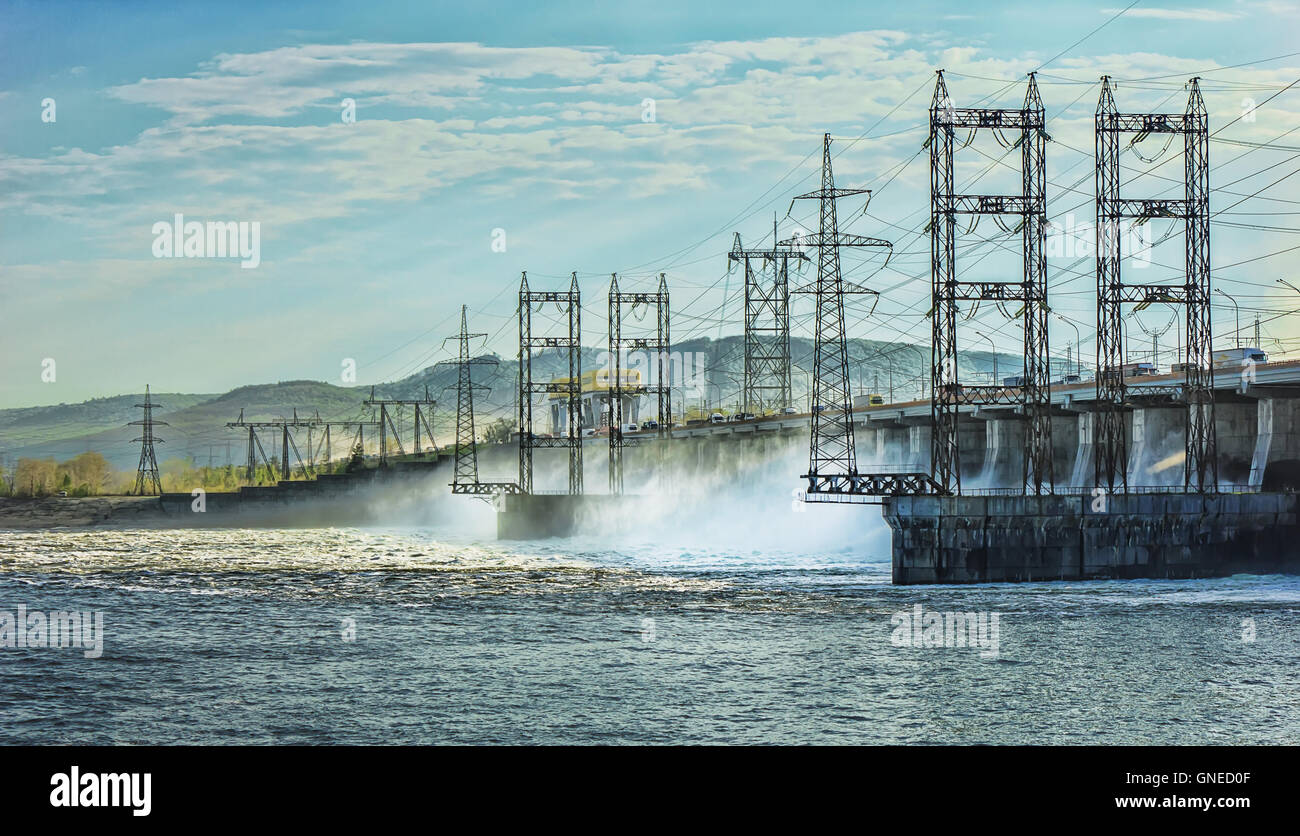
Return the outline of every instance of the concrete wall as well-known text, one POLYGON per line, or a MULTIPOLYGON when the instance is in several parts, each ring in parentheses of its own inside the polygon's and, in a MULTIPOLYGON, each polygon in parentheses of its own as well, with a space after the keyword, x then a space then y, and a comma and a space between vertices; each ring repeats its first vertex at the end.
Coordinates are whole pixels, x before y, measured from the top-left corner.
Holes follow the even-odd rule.
POLYGON ((987 449, 986 432, 986 421, 962 415, 959 421, 958 428, 959 448, 959 461, 963 479, 973 475, 977 476, 983 466, 987 449))
POLYGON ((1060 432, 1054 424, 1054 442, 1060 439, 1073 447, 1074 452, 1070 459, 1069 469, 1058 471, 1058 480, 1061 473, 1065 475, 1065 485, 1076 488, 1081 488, 1092 485, 1095 481, 1095 438, 1096 418, 1095 413, 1078 413, 1072 422, 1069 418, 1061 420, 1060 432))
POLYGON ((1300 571, 1300 549, 1293 548, 1300 531, 1297 522, 1297 494, 1264 493, 1212 495, 1152 494, 1109 497, 1067 496, 1024 497, 1020 496, 903 497, 885 500, 884 517, 893 530, 893 582, 899 584, 1009 582, 1111 578, 1181 578, 1300 571))

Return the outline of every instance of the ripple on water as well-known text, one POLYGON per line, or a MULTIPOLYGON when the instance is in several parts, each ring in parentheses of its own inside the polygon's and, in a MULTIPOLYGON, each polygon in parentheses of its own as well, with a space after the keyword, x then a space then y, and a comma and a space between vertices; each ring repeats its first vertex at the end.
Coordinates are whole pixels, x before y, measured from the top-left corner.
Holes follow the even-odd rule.
POLYGON ((108 611, 105 657, 92 663, 76 654, 3 649, 0 742, 616 742, 1293 742, 1300 737, 1300 578, 1243 576, 1198 581, 1133 581, 892 587, 888 562, 861 552, 816 553, 627 541, 611 551, 590 540, 506 544, 450 538, 429 529, 191 530, 15 532, 0 539, 0 610, 19 602, 46 609, 95 607, 108 611), (969 648, 896 647, 891 641, 894 614, 925 610, 1000 613, 1000 646, 994 659, 969 648), (357 641, 340 641, 340 618, 356 619, 357 641), (1246 643, 1240 625, 1249 617, 1256 628, 1246 643))

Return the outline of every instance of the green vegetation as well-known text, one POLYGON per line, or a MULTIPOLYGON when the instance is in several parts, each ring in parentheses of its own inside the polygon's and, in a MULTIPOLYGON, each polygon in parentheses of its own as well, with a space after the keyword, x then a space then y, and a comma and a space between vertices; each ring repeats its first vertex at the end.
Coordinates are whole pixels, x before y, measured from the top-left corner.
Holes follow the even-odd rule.
MULTIPOLYGON (((156 432, 166 442, 158 447, 158 456, 188 456, 205 461, 212 447, 224 454, 228 445, 236 462, 240 460, 246 435, 224 425, 239 418, 241 408, 247 421, 263 421, 292 416, 295 408, 302 419, 318 413, 324 418, 351 419, 363 417, 362 401, 369 389, 342 387, 315 381, 289 381, 241 387, 219 396, 154 393, 154 398, 164 405, 154 416, 167 425, 156 432)), ((140 418, 140 410, 133 407, 143 396, 130 395, 70 405, 0 410, 0 459, 8 463, 20 457, 63 459, 70 451, 98 449, 116 470, 135 472, 140 446, 131 441, 139 436, 139 428, 127 424, 140 418)))
POLYGON ((49 496, 62 491, 71 496, 91 496, 117 491, 117 476, 103 456, 96 452, 84 452, 64 462, 57 462, 53 459, 20 458, 14 465, 5 469, 0 480, 3 495, 34 497, 49 496))
POLYGON ((363 445, 359 442, 353 447, 349 458, 343 466, 344 472, 350 473, 364 468, 365 461, 363 445))
POLYGON ((482 435, 483 442, 487 444, 504 443, 509 441, 512 433, 516 426, 515 422, 511 419, 505 418, 499 418, 487 425, 484 429, 482 435))

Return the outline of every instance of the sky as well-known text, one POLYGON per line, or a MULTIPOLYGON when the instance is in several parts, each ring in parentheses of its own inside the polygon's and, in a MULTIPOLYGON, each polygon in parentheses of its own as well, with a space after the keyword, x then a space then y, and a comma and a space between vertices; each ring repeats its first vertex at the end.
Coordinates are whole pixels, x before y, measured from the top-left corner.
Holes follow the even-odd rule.
MULTIPOLYGON (((0 43, 0 408, 59 403, 137 391, 221 392, 243 384, 307 378, 338 383, 351 360, 358 385, 398 379, 450 356, 462 304, 487 351, 515 355, 517 283, 526 269, 533 290, 566 289, 573 270, 581 281, 585 345, 603 343, 609 276, 617 271, 622 290, 651 289, 667 274, 674 340, 740 333, 743 278, 727 269, 733 233, 754 246, 815 226, 815 203, 790 199, 817 186, 822 133, 832 133, 836 184, 874 190, 869 203, 841 201, 841 230, 894 241, 892 258, 845 252, 845 275, 881 293, 849 304, 849 337, 928 343, 929 290, 927 108, 941 67, 955 106, 1021 106, 1027 73, 1036 69, 1048 115, 1049 218, 1088 239, 1093 208, 1093 117, 1101 74, 1113 76, 1120 110, 1184 110, 1188 77, 1199 75, 1210 114, 1214 269, 1216 346, 1233 343, 1237 311, 1248 335, 1259 312, 1264 348, 1276 357, 1300 347, 1300 296, 1276 280, 1300 281, 1300 176, 1300 88, 1299 5, 1284 2, 1154 3, 738 3, 170 3, 2 3, 0 43), (187 221, 257 224, 257 266, 229 257, 160 257, 159 226, 179 214, 187 221)), ((1077 340, 1093 356, 1094 266, 1058 237, 1049 262, 1053 354, 1077 340)), ((1123 152, 1125 197, 1180 195, 1181 149, 1150 136, 1123 152)), ((983 131, 958 153, 957 180, 971 191, 1019 192, 1019 153, 983 131)), ((965 280, 1016 279, 1020 270, 1019 239, 986 220, 963 237, 957 262, 965 280)), ((1167 222, 1152 221, 1149 236, 1163 241, 1126 265, 1126 281, 1174 281, 1183 263, 1182 237, 1167 222)), ((988 304, 961 323, 964 348, 1021 352, 1017 322, 988 304)), ((1157 306, 1134 315, 1130 350, 1151 352, 1146 330, 1160 332, 1177 313, 1157 306)), ((812 300, 797 296, 791 311, 795 335, 811 335, 812 300)), ((1175 326, 1160 336, 1161 363, 1172 362, 1175 326)))

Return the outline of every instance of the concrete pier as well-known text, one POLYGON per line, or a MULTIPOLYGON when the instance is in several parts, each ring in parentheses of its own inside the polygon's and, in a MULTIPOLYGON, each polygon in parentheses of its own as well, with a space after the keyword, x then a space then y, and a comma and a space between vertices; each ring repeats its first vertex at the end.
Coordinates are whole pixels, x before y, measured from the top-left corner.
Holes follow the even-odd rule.
POLYGON ((886 499, 883 516, 893 530, 892 569, 895 584, 1010 582, 1120 578, 1194 578, 1246 573, 1300 572, 1300 527, 1297 516, 1299 497, 1294 493, 1247 493, 1208 495, 1154 493, 1129 495, 905 497, 886 499))
POLYGON ((601 525, 603 519, 634 507, 638 497, 627 495, 503 494, 497 499, 497 537, 502 540, 525 540, 575 536, 585 529, 594 533, 602 530, 601 525))

